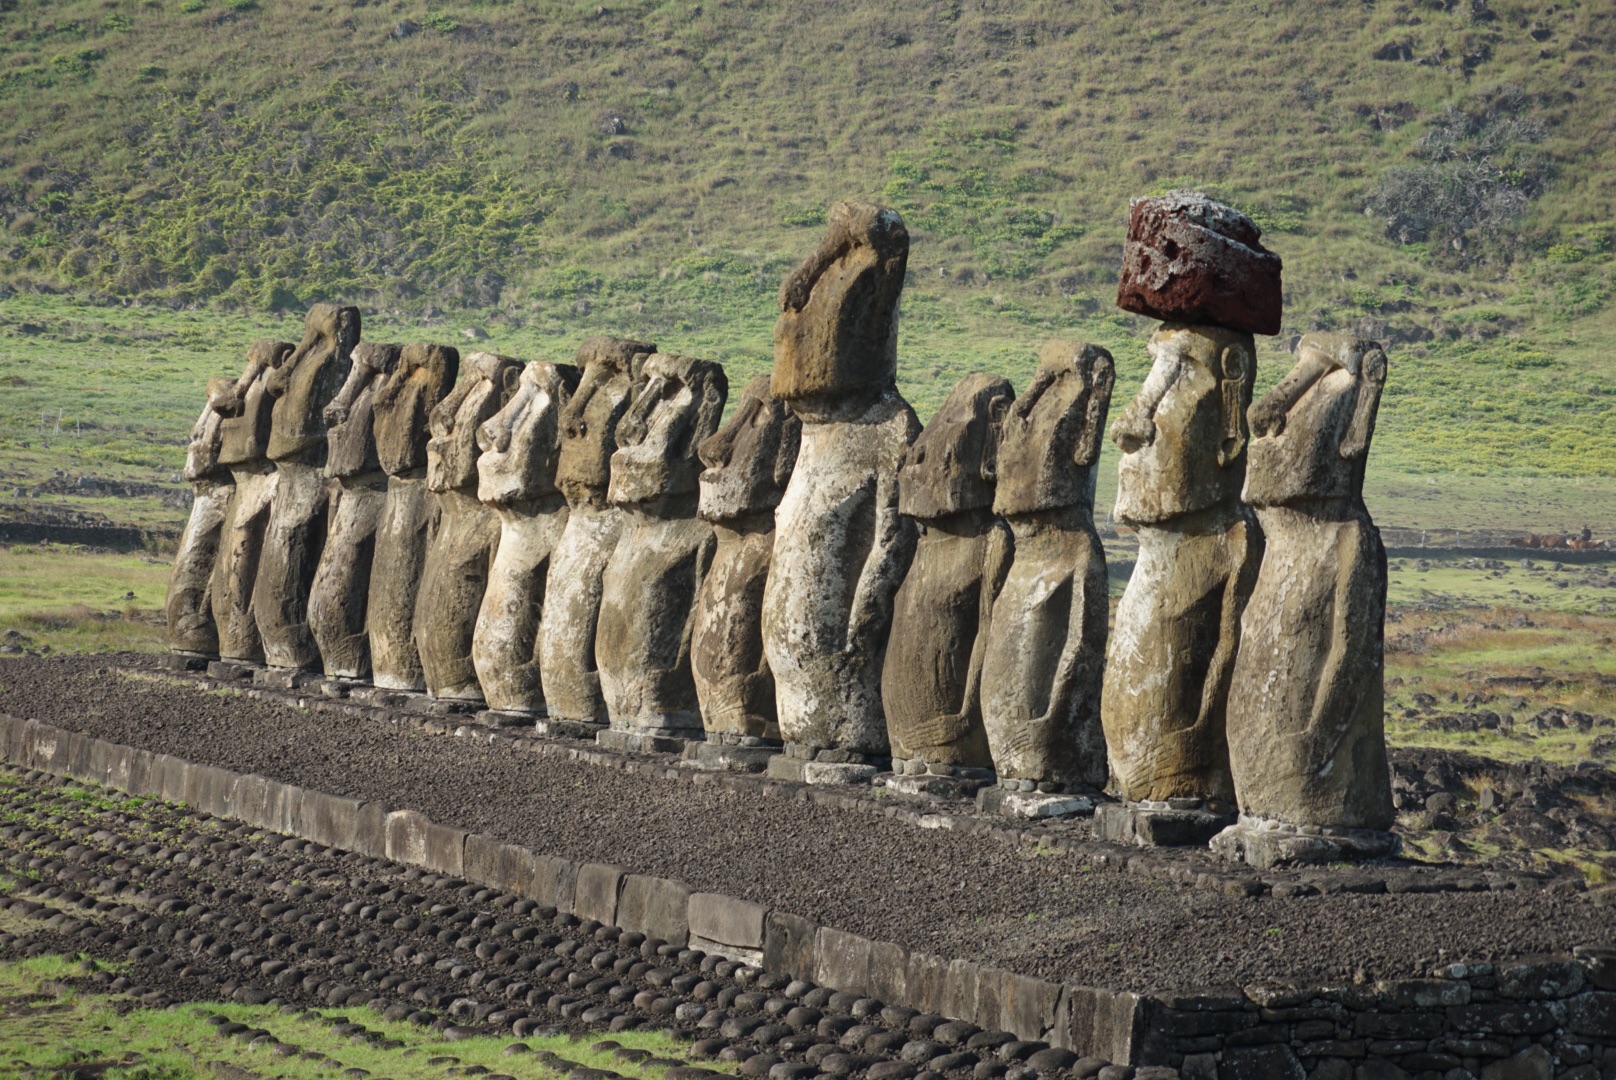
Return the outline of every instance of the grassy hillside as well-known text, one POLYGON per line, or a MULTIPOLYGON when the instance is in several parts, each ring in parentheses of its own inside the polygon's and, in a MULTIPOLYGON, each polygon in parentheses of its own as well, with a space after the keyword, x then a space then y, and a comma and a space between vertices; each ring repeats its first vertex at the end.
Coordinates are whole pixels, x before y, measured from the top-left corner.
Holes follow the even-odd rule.
POLYGON ((1263 347, 1263 382, 1277 378, 1288 339, 1311 328, 1357 328, 1397 343, 1374 465, 1377 473, 1616 477, 1616 360, 1605 345, 1616 328, 1616 70, 1616 10, 1609 2, 1276 0, 1249 3, 1043 2, 786 3, 776 0, 284 4, 238 0, 0 0, 0 287, 17 290, 0 307, 0 447, 20 472, 61 461, 172 468, 207 374, 236 367, 247 342, 313 299, 361 301, 371 337, 448 336, 475 325, 516 356, 565 357, 584 333, 618 330, 726 362, 741 377, 766 366, 778 279, 814 242, 829 200, 861 196, 900 208, 914 237, 903 341, 903 385, 925 416, 964 372, 993 369, 1024 383, 1041 339, 1056 334, 1102 340, 1119 354, 1119 395, 1143 377, 1146 324, 1111 307, 1129 197, 1195 185, 1249 210, 1286 261, 1287 333, 1263 347))

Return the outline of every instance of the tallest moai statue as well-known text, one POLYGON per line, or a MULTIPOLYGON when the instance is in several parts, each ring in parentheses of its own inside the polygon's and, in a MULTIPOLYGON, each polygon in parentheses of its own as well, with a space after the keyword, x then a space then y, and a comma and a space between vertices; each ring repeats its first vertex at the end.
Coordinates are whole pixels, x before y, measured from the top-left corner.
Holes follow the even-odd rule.
POLYGON ((898 312, 909 247, 907 230, 897 212, 868 204, 844 202, 831 207, 827 232, 818 249, 782 283, 771 390, 801 421, 801 444, 794 471, 776 513, 776 538, 763 607, 763 636, 767 659, 775 678, 779 729, 788 753, 769 762, 770 774, 813 781, 869 775, 890 756, 881 696, 881 671, 895 594, 914 554, 916 527, 899 513, 897 474, 904 455, 921 430, 917 417, 895 388, 898 312))
POLYGON ((1260 529, 1240 496, 1246 468, 1247 420, 1255 371, 1254 332, 1277 334, 1281 313, 1280 258, 1260 246, 1258 229, 1245 215, 1196 193, 1177 192, 1133 204, 1117 305, 1124 309, 1166 320, 1149 341, 1152 366, 1143 387, 1111 429, 1123 452, 1114 517, 1139 535, 1138 562, 1117 609, 1102 690, 1101 715, 1113 775, 1126 804, 1100 807, 1099 831, 1109 839, 1160 844, 1203 843, 1232 817, 1234 792, 1225 728, 1230 679, 1238 647, 1241 615, 1253 588, 1262 549, 1260 529))

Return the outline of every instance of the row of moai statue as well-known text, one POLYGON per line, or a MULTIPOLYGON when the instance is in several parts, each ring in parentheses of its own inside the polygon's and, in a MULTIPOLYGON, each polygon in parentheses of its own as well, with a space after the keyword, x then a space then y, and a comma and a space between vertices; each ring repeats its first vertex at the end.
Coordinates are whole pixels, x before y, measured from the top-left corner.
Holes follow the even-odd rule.
POLYGON ((899 214, 873 205, 837 203, 821 246, 782 284, 773 373, 748 382, 726 424, 727 380, 720 364, 662 353, 649 342, 592 337, 568 366, 430 346, 361 343, 356 309, 317 305, 299 345, 257 342, 240 379, 212 381, 186 466, 197 495, 168 598, 175 649, 473 706, 483 721, 588 736, 620 749, 682 750, 697 765, 745 769, 808 782, 857 782, 890 768, 893 784, 980 783, 1023 807, 1097 796, 1096 832, 1125 843, 1200 844, 1259 865, 1374 857, 1396 850, 1381 717, 1385 555, 1362 499, 1363 470, 1387 363, 1376 344, 1323 333, 1301 339, 1294 369, 1254 405, 1255 335, 1279 331, 1280 263, 1246 216, 1197 194, 1178 192, 1133 204, 1118 306, 1159 319, 1146 383, 1109 430, 1122 452, 1115 519, 1138 534, 1138 563, 1110 622, 1106 557, 1093 521, 1096 476, 1114 380, 1113 356, 1095 344, 1049 341, 1025 393, 992 374, 962 378, 925 429, 896 388, 898 313, 910 241, 899 214))

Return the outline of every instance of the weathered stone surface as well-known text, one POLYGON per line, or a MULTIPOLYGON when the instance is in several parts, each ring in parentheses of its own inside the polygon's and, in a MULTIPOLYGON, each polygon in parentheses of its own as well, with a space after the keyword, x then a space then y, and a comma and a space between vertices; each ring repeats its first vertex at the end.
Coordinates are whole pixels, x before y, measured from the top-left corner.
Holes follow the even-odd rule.
POLYGON ((882 697, 893 757, 956 766, 984 768, 992 765, 981 713, 980 687, 988 617, 1011 560, 1010 529, 992 513, 999 430, 1016 395, 1004 378, 978 374, 963 377, 908 452, 898 476, 900 512, 917 522, 919 536, 913 559, 894 600, 893 624, 882 674, 882 697))
POLYGON ((619 447, 612 457, 609 501, 624 514, 625 529, 605 569, 595 649, 609 721, 613 730, 698 733, 702 719, 691 669, 690 646, 698 596, 716 544, 711 524, 695 516, 699 473, 698 446, 717 431, 727 394, 727 381, 720 364, 657 353, 644 360, 641 388, 616 428, 619 447))
POLYGON ((1113 358, 1105 349, 1089 344, 1055 340, 1044 345, 1032 384, 1011 408, 1001 427, 994 509, 1006 518, 1013 537, 1013 557, 994 601, 983 651, 982 718, 994 766, 1001 777, 1051 782, 1074 788, 1102 787, 1107 777, 1106 750, 1098 709, 1109 614, 1105 555, 1093 522, 1093 498, 1099 454, 1114 378, 1113 358))
POLYGON ((872 943, 868 938, 823 926, 819 929, 815 949, 815 969, 812 979, 819 984, 837 990, 861 994, 867 991, 872 943))
POLYGON ((1138 995, 1095 988, 1069 987, 1067 991, 1071 1031, 1068 1047, 1079 1055, 1096 1057, 1122 1065, 1135 1064, 1137 1049, 1148 1024, 1149 1002, 1138 995))
POLYGON ((267 457, 272 401, 266 389, 266 374, 287 360, 296 346, 263 338, 250 347, 246 368, 232 386, 210 384, 210 405, 221 414, 219 463, 227 467, 234 481, 220 529, 220 548, 211 579, 211 604, 221 657, 232 660, 262 661, 263 655, 252 596, 274 489, 274 467, 267 457))
POLYGON ((815 945, 819 926, 808 919, 778 911, 770 911, 767 917, 764 942, 764 968, 771 972, 781 972, 799 978, 812 978, 815 970, 815 945))
POLYGON ((488 706, 497 710, 536 713, 544 708, 539 659, 539 630, 552 554, 569 518, 566 504, 554 482, 560 447, 560 416, 579 380, 577 368, 534 360, 523 369, 517 393, 501 412, 480 427, 479 499, 499 515, 500 538, 473 634, 472 657, 488 706))
POLYGON ((1387 574, 1384 548, 1362 499, 1364 467, 1386 371, 1385 353, 1375 344, 1335 335, 1311 334, 1301 340, 1294 369, 1249 413, 1252 430, 1244 498, 1256 511, 1266 541, 1260 571, 1242 619, 1241 640, 1229 687, 1228 734, 1232 770, 1242 815, 1293 824, 1384 830, 1394 821, 1383 730, 1383 635, 1387 574))
POLYGON ((466 357, 456 389, 431 412, 426 483, 438 502, 438 524, 427 554, 416 607, 414 637, 428 694, 436 698, 477 701, 483 697, 472 658, 472 640, 500 534, 499 517, 476 498, 478 478, 478 428, 502 409, 518 389, 521 361, 482 351, 466 357))
POLYGON ((1278 334, 1282 315, 1281 259, 1259 244, 1260 231, 1246 215, 1195 192, 1173 191, 1164 196, 1133 200, 1117 303, 1122 309, 1168 321, 1211 324, 1251 333, 1278 334))
POLYGON ((308 598, 308 622, 327 676, 360 679, 370 675, 370 651, 365 619, 376 530, 386 497, 387 479, 377 456, 373 422, 375 392, 397 365, 400 346, 361 342, 352 349, 349 376, 334 400, 326 406, 327 454, 325 470, 329 503, 325 541, 308 598))
POLYGON ((617 905, 616 924, 627 930, 639 932, 672 944, 683 945, 689 940, 688 907, 692 889, 684 883, 673 879, 631 874, 624 878, 617 905))
POLYGON ((764 944, 765 919, 769 911, 762 905, 723 894, 693 893, 688 898, 687 921, 691 936, 740 949, 761 949, 764 944))
POLYGON ((254 611, 267 665, 318 671, 321 657, 308 622, 307 602, 325 538, 327 505, 323 472, 327 447, 326 408, 348 377, 351 351, 359 340, 361 328, 358 308, 316 303, 306 316, 304 338, 289 358, 265 374, 266 390, 273 400, 268 456, 276 463, 277 476, 254 588, 254 611))
POLYGON ((437 509, 427 489, 426 470, 430 414, 457 382, 460 356, 454 348, 422 343, 404 345, 393 372, 380 383, 372 403, 373 431, 379 460, 388 477, 387 491, 377 525, 366 611, 372 681, 379 687, 394 690, 423 690, 424 681, 413 635, 415 608, 426 556, 437 521, 437 509))
POLYGON ((1123 452, 1115 517, 1139 533, 1139 557, 1116 614, 1102 690, 1101 715, 1113 773, 1121 794, 1130 801, 1187 798, 1225 801, 1234 797, 1225 731, 1229 681, 1239 643, 1239 620, 1253 587, 1261 554, 1260 530, 1238 498, 1246 467, 1246 408, 1251 398, 1256 355, 1249 334, 1209 327, 1168 324, 1149 342, 1153 365, 1142 390, 1111 429, 1123 452))
POLYGON ((616 925, 618 905, 622 884, 627 872, 625 868, 617 865, 597 863, 585 863, 578 866, 573 911, 580 919, 593 919, 605 925, 616 925))
POLYGON ((638 367, 655 351, 655 344, 602 337, 586 339, 574 359, 581 373, 579 385, 561 415, 561 448, 555 480, 571 509, 564 531, 552 552, 540 629, 540 666, 547 710, 553 719, 604 724, 606 715, 595 651, 604 572, 624 526, 621 513, 607 502, 611 458, 617 449, 616 428, 636 389, 638 367))
POLYGON ((193 505, 178 547, 167 591, 165 607, 170 644, 172 649, 209 655, 218 655, 218 634, 212 610, 212 577, 221 547, 234 480, 219 460, 222 414, 215 406, 215 397, 233 390, 233 383, 223 378, 209 381, 207 403, 190 433, 184 475, 192 485, 193 505))

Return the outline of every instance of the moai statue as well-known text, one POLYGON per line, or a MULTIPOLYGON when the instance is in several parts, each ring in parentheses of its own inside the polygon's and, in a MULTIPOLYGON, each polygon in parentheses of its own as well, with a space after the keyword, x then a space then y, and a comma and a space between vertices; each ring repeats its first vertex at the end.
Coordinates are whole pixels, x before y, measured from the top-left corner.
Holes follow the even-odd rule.
POLYGON ((623 530, 604 571, 595 647, 601 690, 611 728, 598 734, 599 742, 614 749, 682 751, 686 739, 702 736, 701 715, 691 669, 690 648, 697 598, 716 545, 712 524, 696 516, 701 465, 696 449, 717 431, 727 398, 727 380, 721 364, 656 352, 644 361, 637 393, 615 429, 618 446, 611 459, 608 500, 623 516, 623 530))
POLYGON ((578 387, 561 414, 561 447, 555 482, 568 501, 569 515, 561 539, 552 552, 540 628, 540 668, 548 718, 538 726, 542 732, 594 738, 607 719, 596 657, 597 630, 603 586, 602 576, 623 528, 623 515, 607 501, 612 457, 617 448, 616 429, 634 394, 638 369, 656 349, 654 344, 595 336, 582 342, 574 360, 582 375, 578 387))
POLYGON ((308 599, 324 543, 327 504, 323 470, 327 451, 325 409, 347 379, 351 352, 362 332, 358 309, 317 303, 306 316, 304 338, 292 355, 266 375, 266 389, 274 400, 268 453, 276 466, 275 489, 254 591, 255 613, 267 666, 296 672, 320 669, 320 655, 308 620, 308 599))
POLYGON ((472 658, 489 709, 479 717, 490 726, 531 726, 545 708, 539 667, 539 630, 550 563, 569 516, 565 500, 554 482, 560 449, 560 415, 578 385, 580 374, 574 366, 532 360, 522 369, 518 390, 502 410, 478 429, 478 498, 500 517, 500 537, 473 635, 472 658))
POLYGON ((478 500, 479 427, 503 409, 518 389, 522 366, 519 360, 480 351, 466 356, 456 389, 433 409, 429 424, 431 435, 427 452, 427 486, 437 499, 438 525, 427 555, 416 605, 414 636, 429 697, 452 702, 477 703, 484 700, 472 655, 475 628, 500 537, 499 515, 478 500))
POLYGON ((993 605, 982 670, 982 714, 999 787, 979 797, 1005 812, 1037 815, 1083 808, 1070 799, 1099 792, 1109 775, 1099 709, 1109 614, 1106 557, 1092 519, 1099 456, 1114 380, 1113 356, 1103 348, 1087 343, 1052 340, 1043 347, 1032 383, 1016 401, 1001 429, 994 510, 1005 518, 1014 537, 1014 556, 993 605))
POLYGON ((1098 807, 1097 831, 1108 839, 1145 844, 1203 843, 1232 819, 1234 793, 1225 730, 1230 677, 1239 643, 1240 618, 1255 581, 1263 543, 1257 522, 1239 499, 1246 468, 1247 418, 1255 371, 1254 332, 1277 333, 1281 300, 1279 258, 1258 244, 1259 231, 1245 215, 1197 194, 1178 192, 1133 203, 1118 303, 1126 310, 1168 319, 1148 343, 1153 364, 1143 387, 1111 429, 1123 452, 1114 518, 1138 532, 1137 564, 1116 612, 1102 694, 1102 719, 1117 791, 1127 802, 1098 807))
POLYGON ((775 679, 779 727, 787 752, 769 761, 770 775, 812 782, 857 782, 874 776, 890 755, 880 684, 894 596, 907 570, 916 542, 915 525, 898 510, 898 468, 921 428, 914 412, 896 390, 898 310, 909 247, 907 230, 897 212, 868 204, 843 202, 831 207, 827 232, 818 250, 784 280, 781 288, 771 392, 790 406, 802 423, 800 455, 776 515, 776 541, 762 609, 765 652, 775 679))
POLYGON ((900 788, 959 792, 960 783, 992 779, 991 760, 980 707, 987 620, 1011 559, 1010 529, 993 511, 1000 429, 1016 396, 1010 382, 1002 377, 974 374, 961 379, 908 452, 898 475, 899 511, 916 523, 919 535, 913 560, 896 595, 881 684, 894 770, 908 775, 890 782, 900 788))
POLYGON ((391 373, 381 380, 372 402, 373 430, 379 462, 387 477, 387 486, 376 530, 366 609, 372 683, 381 691, 419 692, 426 687, 413 635, 415 603, 438 513, 427 489, 427 452, 430 415, 457 382, 460 358, 455 348, 425 343, 405 344, 391 373))
POLYGON ((779 747, 774 681, 763 650, 762 608, 775 537, 774 513, 792 473, 800 445, 800 422, 785 404, 770 395, 768 375, 758 375, 746 384, 729 422, 697 448, 705 468, 700 477, 698 514, 713 525, 717 545, 697 602, 691 649, 692 668, 706 740, 694 746, 694 759, 703 766, 754 772, 762 770, 779 747))
POLYGON ((397 366, 401 346, 362 342, 353 347, 348 378, 324 412, 327 434, 326 476, 328 489, 327 534, 308 600, 308 621, 327 677, 351 680, 368 679, 371 669, 366 617, 376 532, 388 490, 388 479, 379 462, 372 413, 377 390, 397 366))
POLYGON ((255 613, 254 589, 277 477, 274 463, 268 458, 272 402, 266 384, 269 373, 286 362, 296 349, 292 344, 263 339, 251 345, 246 368, 232 388, 217 387, 220 393, 209 397, 221 416, 219 462, 228 469, 234 482, 221 527, 220 551, 212 572, 211 601, 221 660, 257 663, 265 658, 255 613))
POLYGON ((1255 588, 1244 612, 1240 644, 1230 683, 1227 719, 1230 760, 1241 819, 1213 839, 1213 850, 1264 868, 1283 863, 1324 863, 1385 856, 1398 850, 1383 728, 1383 639, 1387 573, 1384 547, 1362 499, 1364 468, 1388 365, 1380 345, 1336 334, 1309 334, 1298 345, 1296 366, 1247 413, 1252 435, 1243 497, 1261 522, 1266 544, 1255 588))
POLYGON ((204 667, 206 660, 218 656, 219 640, 212 609, 211 583, 226 523, 226 511, 235 486, 232 476, 219 460, 223 412, 234 405, 234 379, 214 378, 207 383, 207 401, 189 437, 184 473, 193 490, 193 505, 175 557, 167 592, 165 607, 171 648, 175 664, 182 667, 204 667))

